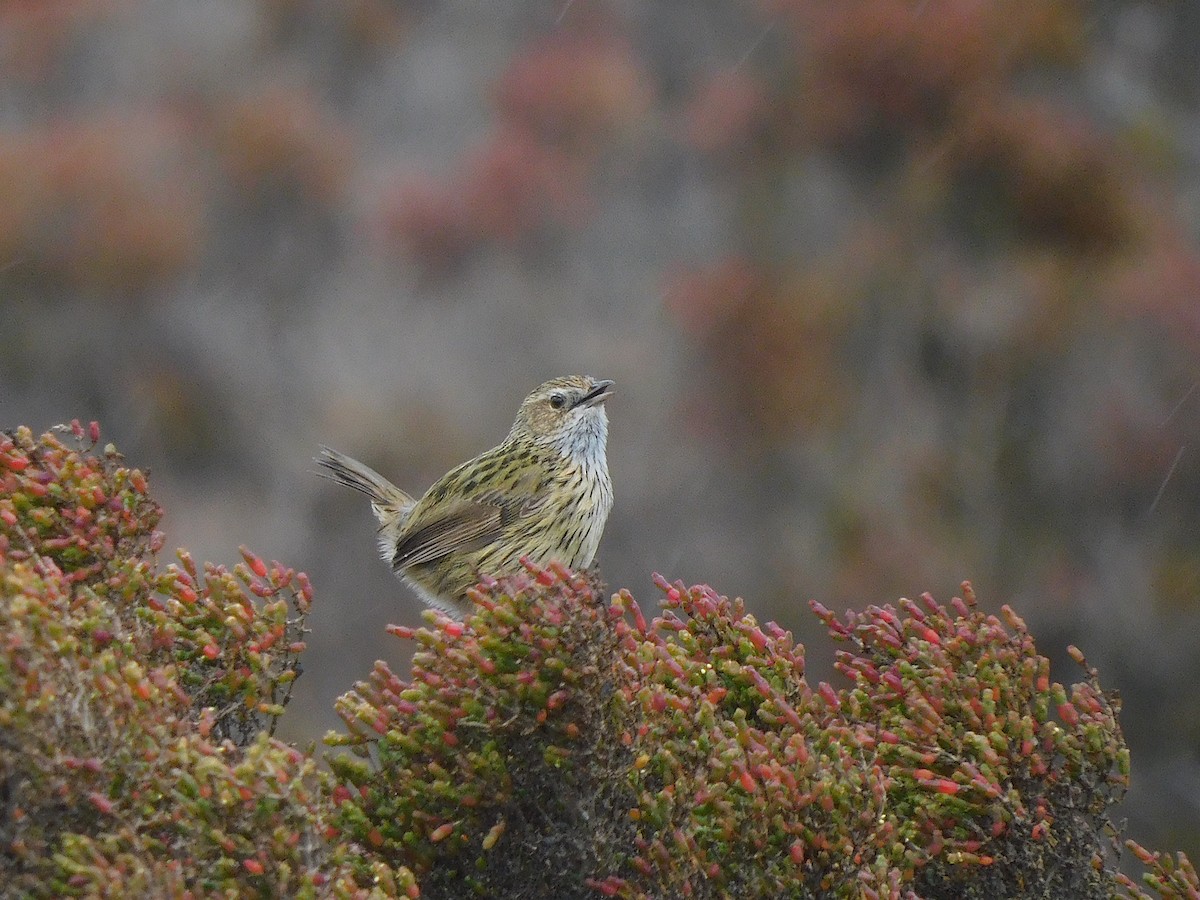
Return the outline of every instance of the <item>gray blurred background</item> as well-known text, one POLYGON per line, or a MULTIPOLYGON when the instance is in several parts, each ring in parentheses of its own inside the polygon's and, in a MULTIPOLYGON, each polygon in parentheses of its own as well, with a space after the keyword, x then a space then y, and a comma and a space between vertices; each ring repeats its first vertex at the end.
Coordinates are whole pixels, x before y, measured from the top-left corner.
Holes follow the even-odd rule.
POLYGON ((1062 681, 1076 677, 1064 647, 1075 642, 1123 697, 1133 764, 1129 833, 1149 846, 1200 851, 1200 541, 1195 520, 1200 496, 1200 5, 1034 0, 868 0, 449 2, 270 0, 0 1, 0 427, 95 419, 134 463, 150 468, 170 545, 231 566, 240 543, 309 573, 318 592, 307 664, 284 730, 303 743, 337 725, 331 702, 381 656, 403 671, 406 646, 384 634, 387 622, 419 623, 419 605, 376 556, 373 521, 361 497, 313 477, 311 457, 322 442, 361 458, 412 492, 502 438, 523 396, 542 379, 575 371, 615 379, 609 453, 617 500, 599 555, 605 579, 655 606, 651 571, 744 596, 757 617, 777 620, 810 646, 815 677, 827 677, 831 651, 805 603, 860 607, 929 591, 945 601, 969 578, 987 609, 1009 602, 1026 618, 1062 681))

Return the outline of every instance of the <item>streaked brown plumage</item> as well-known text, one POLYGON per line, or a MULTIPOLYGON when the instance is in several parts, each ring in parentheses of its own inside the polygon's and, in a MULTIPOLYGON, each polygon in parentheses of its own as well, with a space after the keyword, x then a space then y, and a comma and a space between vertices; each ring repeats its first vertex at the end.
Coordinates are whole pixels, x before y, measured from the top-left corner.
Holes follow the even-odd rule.
POLYGON ((567 376, 543 383, 526 398, 506 439, 500 444, 445 474, 417 501, 366 465, 326 447, 316 459, 332 479, 367 494, 380 527, 380 553, 428 604, 460 617, 471 609, 466 593, 483 575, 500 576, 520 571, 521 556, 541 565, 556 560, 574 569, 586 569, 593 561, 613 499, 606 461, 607 419, 603 403, 611 396, 613 382, 584 376, 567 376))

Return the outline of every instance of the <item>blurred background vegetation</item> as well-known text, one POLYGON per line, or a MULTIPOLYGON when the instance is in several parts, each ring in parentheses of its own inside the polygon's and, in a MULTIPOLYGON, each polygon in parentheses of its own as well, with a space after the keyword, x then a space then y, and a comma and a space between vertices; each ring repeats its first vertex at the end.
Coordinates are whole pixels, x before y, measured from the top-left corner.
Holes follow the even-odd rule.
POLYGON ((388 0, 3 0, 0 4, 0 427, 96 419, 136 464, 150 466, 169 541, 217 562, 234 563, 240 542, 309 572, 318 591, 306 673, 282 730, 306 741, 336 723, 331 701, 381 655, 402 666, 384 624, 419 621, 419 604, 375 556, 372 520, 361 499, 312 478, 310 457, 321 442, 361 457, 411 491, 502 438, 523 395, 544 378, 575 371, 616 379, 609 454, 618 500, 599 556, 607 582, 650 595, 649 572, 713 585, 808 640, 822 629, 804 610, 809 597, 839 609, 930 591, 945 600, 969 577, 986 605, 1013 604, 1054 658, 1075 642, 1123 697, 1133 764, 1129 833, 1145 844, 1200 854, 1200 364, 1200 5, 1158 2, 998 0, 559 0, 513 4, 388 0))

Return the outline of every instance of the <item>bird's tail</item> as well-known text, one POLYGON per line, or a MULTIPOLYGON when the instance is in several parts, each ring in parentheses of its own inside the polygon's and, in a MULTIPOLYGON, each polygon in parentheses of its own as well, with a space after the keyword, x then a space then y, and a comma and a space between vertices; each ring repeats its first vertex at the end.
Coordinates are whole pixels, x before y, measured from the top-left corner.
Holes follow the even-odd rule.
POLYGON ((316 474, 347 486, 364 494, 370 499, 373 511, 382 526, 388 526, 407 516, 415 502, 414 498, 393 484, 374 470, 355 459, 323 445, 314 461, 325 470, 316 474))

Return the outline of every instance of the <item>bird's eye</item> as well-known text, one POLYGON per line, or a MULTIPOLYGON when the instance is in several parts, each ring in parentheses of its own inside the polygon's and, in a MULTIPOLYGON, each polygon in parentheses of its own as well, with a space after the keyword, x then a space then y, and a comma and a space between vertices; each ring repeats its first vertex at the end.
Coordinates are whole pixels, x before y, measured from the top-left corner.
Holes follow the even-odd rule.
POLYGON ((564 395, 556 393, 551 395, 550 401, 551 405, 554 409, 562 409, 565 405, 566 401, 564 395))

